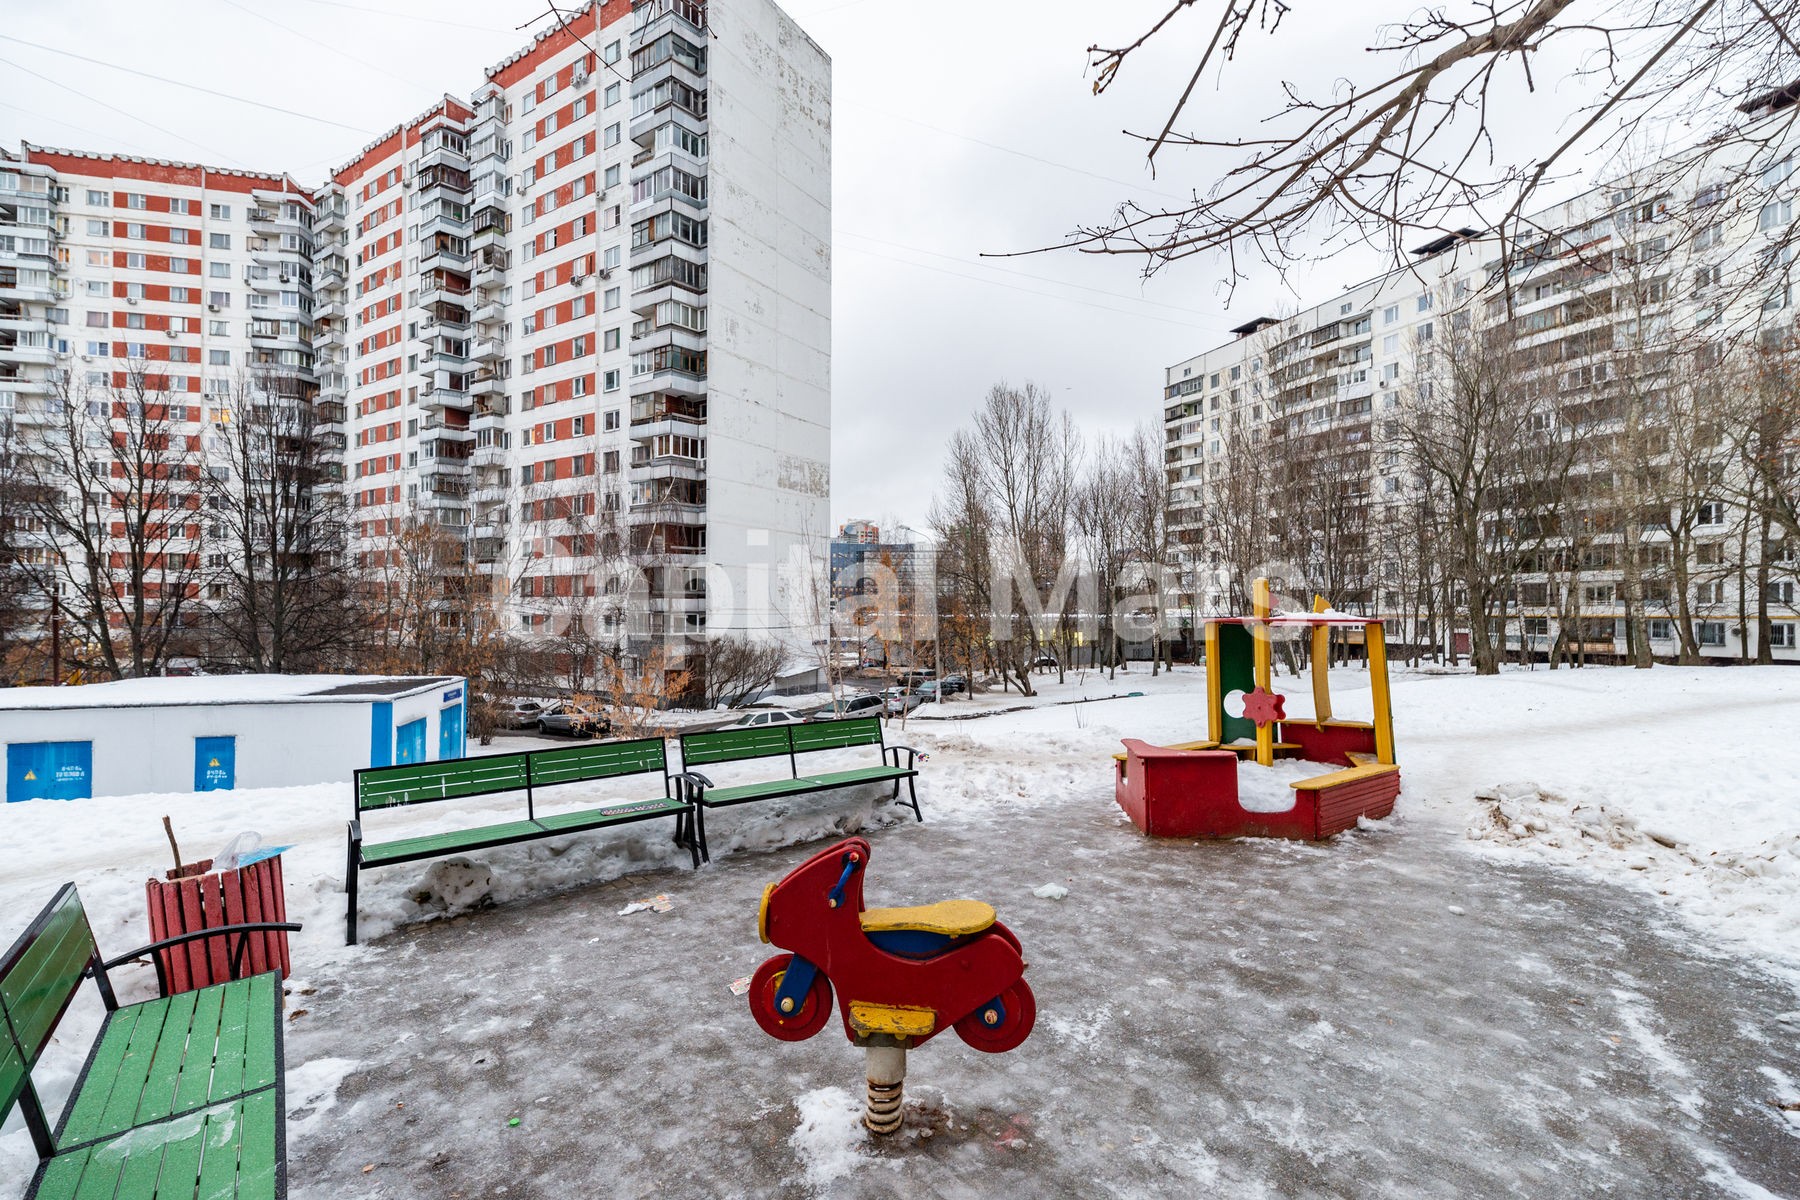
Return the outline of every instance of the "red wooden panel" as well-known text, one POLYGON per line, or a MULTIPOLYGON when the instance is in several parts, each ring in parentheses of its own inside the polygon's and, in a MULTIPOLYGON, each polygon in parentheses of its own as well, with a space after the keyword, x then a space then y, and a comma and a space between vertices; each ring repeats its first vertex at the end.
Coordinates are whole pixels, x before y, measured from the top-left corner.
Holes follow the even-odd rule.
POLYGON ((1400 785, 1399 772, 1391 772, 1342 785, 1320 789, 1302 789, 1302 794, 1312 797, 1317 805, 1317 836, 1323 838, 1353 827, 1362 815, 1377 819, 1391 813, 1400 785))
MULTIPOLYGON (((243 892, 242 871, 227 870, 217 873, 223 901, 223 913, 217 924, 241 924, 256 918, 247 915, 243 892)), ((245 944, 243 964, 247 969, 246 974, 259 973, 262 968, 255 963, 260 947, 254 938, 245 944)), ((237 948, 239 939, 234 937, 215 939, 227 955, 224 972, 219 976, 221 980, 229 978, 229 954, 237 948)))
MULTIPOLYGON (((201 878, 179 880, 175 884, 182 932, 206 927, 207 922, 202 897, 201 878)), ((183 950, 191 987, 202 987, 214 981, 204 941, 196 940, 187 943, 183 950)))

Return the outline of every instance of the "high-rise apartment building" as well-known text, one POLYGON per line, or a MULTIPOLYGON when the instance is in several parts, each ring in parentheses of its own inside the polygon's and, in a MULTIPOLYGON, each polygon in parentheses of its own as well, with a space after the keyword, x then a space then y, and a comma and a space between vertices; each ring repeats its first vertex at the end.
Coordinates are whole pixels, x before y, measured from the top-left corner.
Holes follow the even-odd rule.
POLYGON ((30 468, 15 462, 15 487, 28 477, 65 494, 70 521, 61 527, 13 509, 12 554, 44 569, 24 599, 31 611, 49 614, 53 590, 62 610, 77 615, 68 636, 94 640, 106 629, 152 634, 161 664, 205 652, 213 638, 204 609, 228 587, 220 577, 243 556, 243 540, 227 537, 206 501, 239 484, 228 435, 243 406, 300 408, 313 400, 311 192, 289 176, 26 145, 0 157, 0 424, 18 432, 14 446, 33 459, 30 468))
POLYGON ((326 400, 341 394, 350 421, 349 485, 361 557, 384 555, 404 522, 428 521, 463 538, 486 577, 512 592, 520 630, 554 634, 574 620, 615 619, 600 597, 643 584, 634 633, 655 638, 737 631, 810 643, 782 570, 792 550, 823 551, 829 472, 830 203, 829 59, 767 0, 610 2, 589 4, 492 69, 466 105, 448 96, 342 165, 318 195, 321 382, 326 400))
POLYGON ((466 101, 449 94, 359 151, 310 192, 286 177, 28 148, 0 166, 0 411, 46 392, 52 372, 72 369, 102 380, 124 355, 169 363, 202 428, 240 371, 279 366, 313 400, 321 439, 341 455, 350 559, 377 577, 424 541, 494 592, 511 632, 549 637, 577 629, 685 643, 732 631, 784 641, 802 654, 823 632, 807 614, 813 586, 790 568, 797 552, 821 567, 827 536, 831 296, 830 59, 770 0, 595 0, 493 67, 466 101))
MULTIPOLYGON (((1785 264, 1792 261, 1796 153, 1777 151, 1755 168, 1719 161, 1675 178, 1659 169, 1585 193, 1526 222, 1539 236, 1504 259, 1496 239, 1467 229, 1417 248, 1414 263, 1286 317, 1246 321, 1231 342, 1166 368, 1161 392, 1172 528, 1188 560, 1186 608, 1207 608, 1208 570, 1253 570, 1244 554, 1272 554, 1322 588, 1339 568, 1335 602, 1392 618, 1391 640, 1453 644, 1467 654, 1471 636, 1454 577, 1436 605, 1420 603, 1421 542, 1434 536, 1413 434, 1424 410, 1444 411, 1444 388, 1487 386, 1477 371, 1505 371, 1503 422, 1520 427, 1515 459, 1528 459, 1534 442, 1564 445, 1555 497, 1512 527, 1499 515, 1479 532, 1508 562, 1506 628, 1491 631, 1498 644, 1543 655, 1556 645, 1607 660, 1629 654, 1625 596, 1635 573, 1651 652, 1672 657, 1684 646, 1708 658, 1756 654, 1763 612, 1773 658, 1797 662, 1796 548, 1752 511, 1741 450, 1708 413, 1705 389, 1747 386, 1720 373, 1729 345, 1739 361, 1796 347, 1795 310, 1785 264), (1338 563, 1307 562, 1306 540, 1338 551, 1338 563)), ((1546 483, 1516 472, 1486 485, 1528 490, 1546 483)), ((1791 487, 1797 458, 1791 445, 1784 452, 1791 487)), ((1490 470, 1512 471, 1502 455, 1490 470)))

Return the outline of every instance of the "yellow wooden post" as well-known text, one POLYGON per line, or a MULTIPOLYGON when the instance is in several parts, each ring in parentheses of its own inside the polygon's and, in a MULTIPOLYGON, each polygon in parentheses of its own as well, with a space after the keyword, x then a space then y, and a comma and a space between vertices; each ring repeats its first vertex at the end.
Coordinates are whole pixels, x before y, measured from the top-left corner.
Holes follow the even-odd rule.
POLYGON ((1223 716, 1219 650, 1219 624, 1215 621, 1209 621, 1205 623, 1204 634, 1207 680, 1208 739, 1216 745, 1222 742, 1222 720, 1223 716))
POLYGON ((1378 621, 1365 626, 1365 637, 1372 692, 1373 714, 1377 761, 1383 764, 1395 764, 1395 754, 1384 625, 1378 621))
MULTIPOLYGON (((1256 622, 1252 627, 1254 639, 1254 678, 1256 686, 1266 692, 1273 692, 1272 679, 1272 630, 1268 622, 1272 612, 1270 589, 1267 579, 1258 577, 1253 584, 1253 612, 1256 622)), ((1257 725, 1256 738, 1256 761, 1266 767, 1273 764, 1274 723, 1257 725)))
MULTIPOLYGON (((1321 728, 1332 717, 1328 676, 1330 648, 1329 644, 1330 626, 1318 625, 1311 629, 1312 684, 1314 707, 1314 723, 1321 728)), ((1318 614, 1325 611, 1330 607, 1323 595, 1314 595, 1313 611, 1318 614)))

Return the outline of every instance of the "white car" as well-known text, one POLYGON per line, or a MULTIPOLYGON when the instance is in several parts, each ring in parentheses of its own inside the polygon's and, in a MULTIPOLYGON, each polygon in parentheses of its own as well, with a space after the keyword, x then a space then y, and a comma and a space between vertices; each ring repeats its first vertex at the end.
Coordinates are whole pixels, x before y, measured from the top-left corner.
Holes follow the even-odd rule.
POLYGON ((722 727, 726 729, 751 729, 779 725, 803 723, 805 719, 801 714, 785 709, 769 709, 748 712, 734 722, 722 727))

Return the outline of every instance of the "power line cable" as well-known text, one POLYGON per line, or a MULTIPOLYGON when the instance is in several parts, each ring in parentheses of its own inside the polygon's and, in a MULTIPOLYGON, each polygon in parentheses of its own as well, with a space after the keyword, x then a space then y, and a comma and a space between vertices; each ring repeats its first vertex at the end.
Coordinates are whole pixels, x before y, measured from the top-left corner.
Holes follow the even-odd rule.
POLYGON ((144 152, 146 156, 151 156, 149 150, 140 143, 127 138, 122 138, 115 133, 106 133, 71 123, 60 117, 55 117, 33 111, 7 101, 0 101, 0 107, 8 108, 40 121, 45 121, 62 126, 73 131, 107 141, 117 142, 144 152))
POLYGON ((339 46, 314 37, 233 0, 219 0, 224 4, 265 22, 294 36, 330 51, 349 61, 371 69, 409 86, 431 92, 431 86, 396 74, 382 65, 355 55, 339 46))
MULTIPOLYGON (((243 164, 242 160, 226 152, 199 143, 190 138, 158 125, 129 111, 110 104, 58 80, 30 69, 6 59, 0 59, 1 63, 67 91, 103 108, 128 118, 184 143, 202 150, 208 154, 243 164)), ((112 135, 96 134, 97 137, 110 138, 112 135)))
POLYGON ((281 107, 127 67, 0 33, 0 41, 5 41, 129 74, 223 99, 346 130, 366 136, 372 136, 372 130, 281 107))
POLYGON ((1143 184, 1101 174, 1073 165, 938 126, 910 117, 861 102, 844 99, 834 99, 834 105, 861 109, 943 135, 1094 179, 1184 203, 1191 197, 1165 191, 1143 184))
POLYGON ((1222 332, 1186 321, 1140 313, 1085 301, 1077 297, 1056 294, 1007 283, 984 276, 969 274, 893 256, 860 247, 852 246, 847 248, 857 253, 963 279, 1019 292, 1041 298, 1058 300, 1101 311, 1109 311, 1137 319, 1176 325, 1186 329, 1212 333, 1222 332))
POLYGON ((402 13, 384 9, 373 8, 361 3, 351 3, 344 0, 306 0, 306 2, 351 10, 361 15, 373 15, 490 33, 512 33, 511 29, 479 25, 410 13, 402 13))
POLYGON ((957 256, 878 238, 848 230, 834 229, 834 235, 850 237, 967 265, 1000 272, 1055 285, 1079 288, 1090 293, 1152 306, 1172 312, 1191 313, 1197 316, 1213 318, 1219 314, 1188 307, 1168 304, 1145 297, 1091 288, 1083 284, 992 265, 985 259, 971 261, 957 256))

